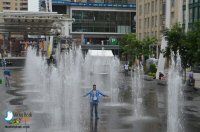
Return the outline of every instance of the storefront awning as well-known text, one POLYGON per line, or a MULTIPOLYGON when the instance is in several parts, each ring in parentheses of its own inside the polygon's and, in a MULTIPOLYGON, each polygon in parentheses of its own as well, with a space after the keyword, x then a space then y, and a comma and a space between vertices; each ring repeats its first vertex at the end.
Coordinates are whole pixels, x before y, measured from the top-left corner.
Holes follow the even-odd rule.
POLYGON ((92 56, 96 56, 97 58, 97 56, 102 57, 114 57, 114 56, 111 50, 89 50, 88 53, 88 55, 92 56))

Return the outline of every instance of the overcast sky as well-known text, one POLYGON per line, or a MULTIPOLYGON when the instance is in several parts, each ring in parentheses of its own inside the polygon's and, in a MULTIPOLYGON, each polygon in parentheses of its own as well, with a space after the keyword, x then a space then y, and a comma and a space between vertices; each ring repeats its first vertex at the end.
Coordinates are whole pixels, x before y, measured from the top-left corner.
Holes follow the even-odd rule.
POLYGON ((39 11, 39 0, 28 0, 28 11, 39 11))

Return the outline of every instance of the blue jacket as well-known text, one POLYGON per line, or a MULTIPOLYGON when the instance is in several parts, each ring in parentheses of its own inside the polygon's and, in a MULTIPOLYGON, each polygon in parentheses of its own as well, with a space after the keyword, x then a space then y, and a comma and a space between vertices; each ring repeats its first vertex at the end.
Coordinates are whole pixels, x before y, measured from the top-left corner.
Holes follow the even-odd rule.
POLYGON ((11 76, 11 72, 8 70, 4 70, 4 75, 6 75, 11 76))
MULTIPOLYGON (((83 96, 85 97, 89 95, 90 97, 90 102, 93 102, 94 94, 93 89, 85 95, 83 96)), ((97 103, 98 101, 99 103, 99 97, 102 96, 107 96, 101 92, 102 91, 96 90, 97 103)))

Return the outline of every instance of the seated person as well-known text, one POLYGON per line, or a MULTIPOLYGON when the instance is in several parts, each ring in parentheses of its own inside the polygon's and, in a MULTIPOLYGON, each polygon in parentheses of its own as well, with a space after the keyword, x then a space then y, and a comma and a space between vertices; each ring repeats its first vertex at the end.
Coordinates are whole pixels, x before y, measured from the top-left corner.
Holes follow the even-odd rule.
POLYGON ((53 54, 51 54, 49 59, 51 64, 53 64, 54 60, 54 58, 53 54))
POLYGON ((47 59, 48 65, 55 64, 54 54, 52 52, 51 54, 48 60, 47 59))
POLYGON ((163 73, 159 72, 159 80, 164 80, 165 78, 163 73))

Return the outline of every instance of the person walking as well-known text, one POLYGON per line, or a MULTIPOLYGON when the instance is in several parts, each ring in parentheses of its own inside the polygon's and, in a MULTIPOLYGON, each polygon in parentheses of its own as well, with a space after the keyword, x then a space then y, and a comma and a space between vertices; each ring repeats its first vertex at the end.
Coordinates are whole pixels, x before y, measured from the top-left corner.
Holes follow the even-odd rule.
POLYGON ((163 73, 161 72, 159 72, 159 80, 164 80, 165 78, 163 73))
POLYGON ((190 85, 193 89, 194 90, 196 91, 197 89, 195 87, 195 81, 193 73, 193 71, 190 71, 188 75, 188 82, 187 83, 189 87, 190 85))
POLYGON ((124 66, 125 74, 125 76, 128 76, 128 73, 129 67, 127 62, 124 66))
POLYGON ((5 85, 6 87, 10 87, 10 80, 11 74, 10 70, 6 69, 4 71, 5 85))
POLYGON ((93 87, 94 88, 85 95, 82 97, 90 96, 90 115, 92 120, 93 118, 93 111, 95 108, 95 118, 98 119, 99 119, 98 113, 98 109, 99 97, 101 96, 106 97, 110 97, 104 94, 100 91, 96 89, 96 84, 94 84, 93 87))

